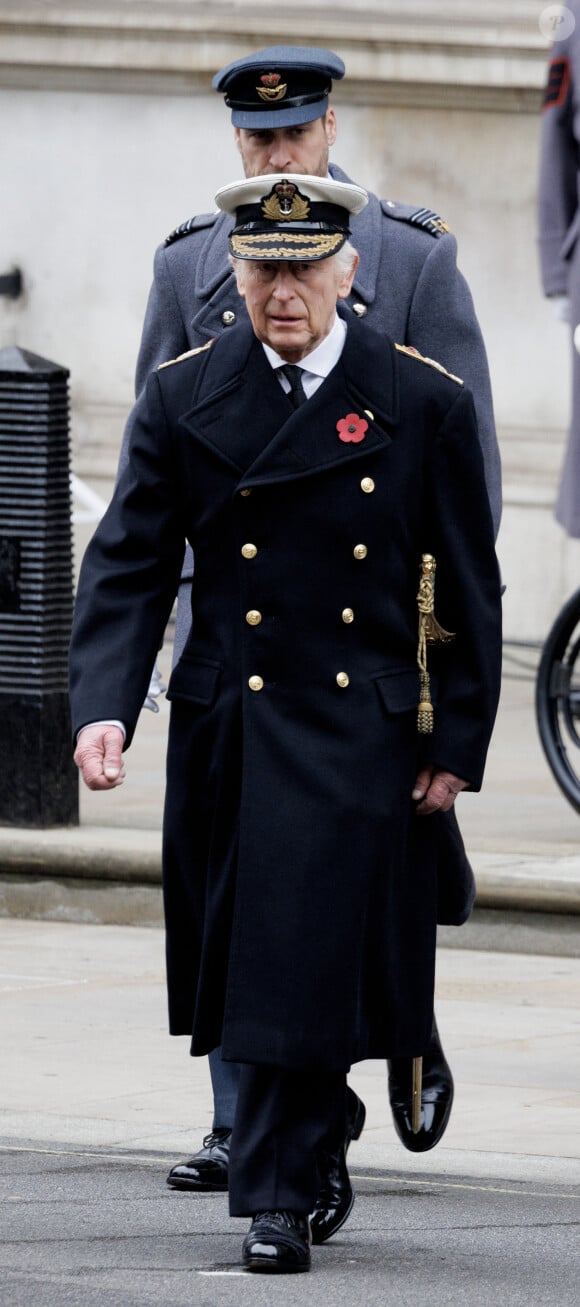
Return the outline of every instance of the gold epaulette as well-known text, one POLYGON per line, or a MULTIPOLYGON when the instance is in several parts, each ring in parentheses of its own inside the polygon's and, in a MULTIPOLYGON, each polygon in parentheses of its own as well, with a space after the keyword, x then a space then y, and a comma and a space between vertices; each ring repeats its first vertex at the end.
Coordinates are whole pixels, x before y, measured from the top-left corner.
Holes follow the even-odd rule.
POLYGON ((160 370, 173 364, 195 356, 209 349, 214 342, 211 340, 203 346, 197 347, 163 363, 158 366, 157 370, 160 370))
POLYGON ((464 384, 462 379, 449 372, 444 366, 437 361, 423 355, 413 347, 410 347, 395 343, 395 348, 399 351, 416 358, 426 364, 434 368, 460 385, 464 384))

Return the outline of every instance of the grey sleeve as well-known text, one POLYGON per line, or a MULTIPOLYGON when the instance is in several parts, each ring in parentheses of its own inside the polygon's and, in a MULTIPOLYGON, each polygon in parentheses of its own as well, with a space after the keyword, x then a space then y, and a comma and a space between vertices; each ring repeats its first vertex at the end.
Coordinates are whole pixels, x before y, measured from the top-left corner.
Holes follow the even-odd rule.
MULTIPOLYGON (((135 395, 137 399, 144 389, 148 377, 160 364, 178 356, 189 348, 187 333, 169 269, 165 248, 161 245, 156 252, 154 260, 154 275, 147 306, 135 373, 135 395)), ((124 469, 127 461, 129 444, 134 421, 134 408, 127 421, 120 450, 118 474, 124 469)))
POLYGON ((547 296, 568 294, 568 263, 566 255, 571 254, 572 244, 567 238, 578 210, 577 185, 578 159, 578 145, 574 133, 573 88, 573 66, 567 55, 569 42, 565 42, 550 61, 541 126, 538 190, 538 243, 541 275, 544 292, 547 296))
MULTIPOLYGON (((136 401, 144 391, 149 375, 157 369, 160 364, 178 356, 189 348, 188 336, 169 268, 165 246, 159 246, 155 253, 153 281, 149 295, 136 367, 135 382, 136 401)), ((118 461, 117 482, 127 465, 131 439, 136 419, 137 403, 129 415, 125 427, 118 461)), ((189 604, 183 602, 179 605, 180 645, 184 644, 190 625, 189 604)), ((189 582, 193 574, 193 555, 189 546, 185 547, 184 539, 184 556, 182 568, 182 581, 189 582)))
POLYGON ((165 247, 161 245, 156 251, 154 259, 154 274, 146 311, 140 347, 136 365, 135 390, 136 397, 145 386, 149 373, 157 369, 160 364, 178 356, 189 348, 188 336, 171 275, 165 247))
POLYGON ((496 537, 499 527, 502 507, 501 464, 494 417, 488 361, 470 290, 456 263, 457 244, 451 233, 434 241, 417 282, 410 309, 406 340, 427 356, 443 364, 446 369, 463 380, 472 392, 477 419, 478 433, 483 455, 486 483, 496 537))

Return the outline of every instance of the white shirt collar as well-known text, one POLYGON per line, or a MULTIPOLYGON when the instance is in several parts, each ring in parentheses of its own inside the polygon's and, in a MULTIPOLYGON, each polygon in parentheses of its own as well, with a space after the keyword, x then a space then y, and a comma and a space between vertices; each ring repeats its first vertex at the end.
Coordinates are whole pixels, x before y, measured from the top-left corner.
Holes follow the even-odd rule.
MULTIPOLYGON (((322 378, 326 377, 335 366, 342 353, 347 329, 345 321, 336 314, 334 322, 330 332, 311 353, 300 360, 299 366, 306 372, 322 378)), ((284 365, 288 361, 283 359, 268 345, 263 342, 263 349, 272 368, 277 369, 284 365)))

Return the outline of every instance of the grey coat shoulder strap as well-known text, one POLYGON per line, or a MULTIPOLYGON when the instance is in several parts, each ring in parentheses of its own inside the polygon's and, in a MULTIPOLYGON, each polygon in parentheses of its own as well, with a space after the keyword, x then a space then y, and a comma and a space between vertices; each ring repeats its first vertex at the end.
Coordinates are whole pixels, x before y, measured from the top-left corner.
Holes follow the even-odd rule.
POLYGON ((401 203, 388 200, 381 200, 381 207, 385 214, 396 221, 408 223, 425 231, 437 238, 450 232, 449 226, 437 213, 427 208, 419 208, 415 205, 401 203))
POLYGON ((210 214, 195 215, 178 226, 166 237, 163 243, 166 248, 195 231, 207 228, 213 227, 219 215, 217 211, 210 214))

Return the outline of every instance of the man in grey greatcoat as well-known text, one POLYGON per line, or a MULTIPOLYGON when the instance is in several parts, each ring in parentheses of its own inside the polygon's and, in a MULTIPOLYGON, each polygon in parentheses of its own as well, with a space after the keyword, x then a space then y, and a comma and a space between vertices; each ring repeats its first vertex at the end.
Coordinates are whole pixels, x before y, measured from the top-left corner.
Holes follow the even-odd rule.
POLYGON ((539 251, 543 290, 553 303, 555 315, 571 325, 572 374, 573 380, 570 424, 556 507, 556 519, 571 537, 580 538, 580 210, 579 197, 580 175, 580 0, 567 0, 566 8, 559 17, 564 22, 570 14, 575 24, 563 40, 559 38, 557 26, 551 52, 542 112, 538 206, 539 251))
POLYGON ((432 1039, 436 923, 442 886, 455 895, 457 916, 469 913, 473 883, 454 815, 454 798, 464 788, 479 789, 499 693, 501 657, 501 603, 492 525, 471 395, 457 376, 336 310, 350 290, 358 256, 348 241, 350 219, 367 201, 360 187, 302 174, 274 174, 234 183, 215 198, 236 221, 228 243, 250 320, 152 374, 136 408, 128 461, 82 564, 71 647, 71 697, 78 763, 92 788, 111 789, 121 778, 122 730, 130 744, 158 643, 170 610, 187 538, 194 551, 193 625, 168 687, 171 704, 163 858, 170 1028, 175 1035, 190 1034, 192 1055, 204 1055, 221 1043, 224 1058, 242 1064, 229 1163, 230 1213, 253 1218, 242 1248, 248 1271, 295 1272, 310 1268, 310 1245, 332 1234, 318 1200, 329 1157, 344 1151, 349 1112, 345 1074, 353 1062, 373 1057, 420 1060, 432 1039), (110 707, 120 726, 102 720, 110 707))
MULTIPOLYGON (((351 290, 340 306, 346 320, 364 319, 372 328, 439 360, 452 373, 461 377, 473 394, 494 527, 497 533, 501 509, 500 467, 486 355, 470 292, 456 265, 456 242, 440 217, 427 209, 370 196, 367 207, 352 218, 353 239, 360 256, 351 290)), ((344 64, 333 52, 315 48, 273 47, 234 62, 215 76, 214 87, 225 94, 246 176, 276 172, 330 176, 345 181, 345 174, 327 158, 336 136, 336 116, 327 99, 333 80, 344 76, 344 64)), ((224 212, 213 212, 187 220, 168 237, 155 254, 154 273, 137 367, 136 390, 140 394, 152 369, 192 348, 201 347, 248 319, 228 259, 228 240, 234 220, 224 212)), ((405 1147, 418 1151, 435 1146, 447 1125, 453 1097, 453 1082, 434 1023, 432 1043, 425 1057, 420 1130, 410 1129, 411 1064, 408 1058, 389 1062, 389 1093, 395 1126, 405 1147)), ((172 1169, 168 1183, 189 1190, 227 1189, 228 1154, 240 1068, 222 1061, 219 1048, 209 1056, 214 1098, 213 1128, 196 1156, 172 1169)), ((179 590, 175 653, 179 657, 189 630, 193 557, 188 549, 179 590)), ((323 1187, 335 1216, 344 1211, 349 1199, 342 1157, 329 1164, 332 1176, 323 1187)), ((345 1146, 360 1133, 365 1114, 362 1104, 353 1094, 345 1146)), ((126 452, 134 418, 129 420, 124 447, 126 452)))

